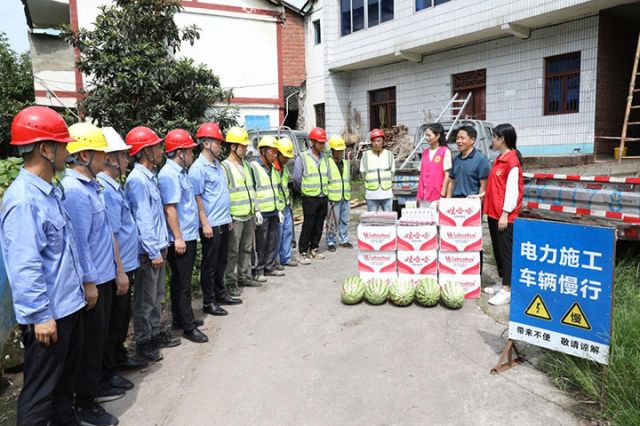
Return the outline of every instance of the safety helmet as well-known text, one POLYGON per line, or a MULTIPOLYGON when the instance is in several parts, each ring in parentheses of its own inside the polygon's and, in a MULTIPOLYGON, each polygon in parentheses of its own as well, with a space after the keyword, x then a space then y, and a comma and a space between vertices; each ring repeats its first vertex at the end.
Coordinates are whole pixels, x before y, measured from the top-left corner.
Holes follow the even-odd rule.
POLYGON ((132 156, 136 155, 141 150, 146 147, 157 145, 162 142, 162 139, 158 137, 156 133, 148 127, 142 126, 138 126, 129 131, 125 139, 127 144, 131 146, 129 153, 132 156))
POLYGON ((294 156, 294 150, 293 143, 289 137, 281 137, 277 142, 277 147, 280 153, 285 157, 289 158, 293 158, 294 156))
POLYGON ((329 144, 330 148, 334 150, 341 151, 346 150, 346 145, 344 140, 341 136, 337 135, 333 135, 329 140, 329 144))
POLYGON ((51 108, 40 106, 32 106, 24 109, 17 113, 14 118, 11 125, 11 145, 26 145, 42 141, 51 141, 61 143, 67 143, 75 141, 69 134, 69 130, 62 116, 51 108))
POLYGON ((375 138, 380 137, 384 138, 385 136, 384 132, 380 129, 376 129, 378 128, 374 129, 370 132, 370 139, 372 142, 375 138))
POLYGON ((190 134, 186 130, 180 129, 175 129, 170 131, 169 131, 165 137, 165 152, 169 153, 178 149, 188 149, 196 147, 197 145, 193 140, 190 134))
POLYGON ((326 131, 323 129, 319 127, 314 127, 309 133, 309 137, 312 141, 325 142, 327 141, 326 131))
POLYGON ((76 123, 69 127, 69 133, 76 141, 68 143, 67 148, 69 154, 74 154, 79 152, 88 150, 106 152, 109 146, 105 137, 101 129, 94 125, 89 123, 84 122, 82 123, 76 123))
POLYGON ((225 142, 233 144, 239 144, 247 146, 249 145, 249 137, 247 132, 244 128, 238 127, 232 127, 227 131, 226 135, 225 142))
POLYGON ((198 140, 202 138, 210 138, 218 140, 223 141, 225 140, 220 130, 219 124, 214 122, 207 122, 200 125, 197 131, 196 136, 198 140))
POLYGON ((101 130, 105 137, 107 142, 108 148, 104 151, 108 153, 114 152, 125 151, 130 150, 131 146, 126 144, 118 132, 112 127, 103 127, 101 130))
POLYGON ((258 150, 259 149, 263 147, 274 148, 278 148, 277 141, 277 140, 274 136, 270 135, 265 135, 267 136, 262 137, 259 142, 257 146, 258 150))

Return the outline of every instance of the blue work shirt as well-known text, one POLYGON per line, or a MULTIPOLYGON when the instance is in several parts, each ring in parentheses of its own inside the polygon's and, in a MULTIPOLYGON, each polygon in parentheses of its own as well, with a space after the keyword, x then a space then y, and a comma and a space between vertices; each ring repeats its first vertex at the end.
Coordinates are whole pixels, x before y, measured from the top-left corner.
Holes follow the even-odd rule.
POLYGON ((23 168, 4 194, 0 211, 0 238, 5 266, 11 288, 16 319, 19 324, 39 324, 52 319, 61 319, 83 308, 85 303, 79 252, 76 244, 71 220, 61 203, 62 191, 29 171, 23 168))
MULTIPOLYGON (((168 158, 166 162, 159 173, 159 187, 163 205, 175 204, 176 208, 182 237, 184 241, 193 241, 198 239, 199 220, 197 204, 192 186, 187 171, 174 161, 168 158)), ((170 242, 175 240, 167 221, 167 226, 170 242)))
POLYGON ((230 207, 231 206, 230 195, 227 184, 227 178, 218 160, 211 162, 201 154, 190 168, 188 173, 194 191, 194 195, 201 196, 208 222, 210 226, 220 226, 231 222, 230 207))
POLYGON ((72 169, 67 169, 61 183, 65 192, 63 203, 71 218, 76 237, 76 241, 80 254, 80 262, 83 272, 83 283, 92 282, 98 285, 103 284, 116 278, 116 268, 113 235, 107 216, 105 203, 100 193, 101 189, 100 184, 95 179, 91 179, 72 169))
POLYGON ((465 197, 469 195, 474 195, 479 193, 480 189, 480 180, 487 180, 490 170, 490 165, 488 159, 477 149, 473 148, 471 152, 464 159, 460 153, 454 158, 452 168, 450 172, 450 178, 455 180, 452 195, 454 197, 465 197))
POLYGON ((97 176, 97 179, 104 189, 103 195, 107 209, 107 216, 113 232, 118 243, 120 256, 123 266, 124 272, 131 272, 139 267, 138 248, 138 232, 131 208, 125 197, 124 190, 121 184, 105 173, 100 172, 97 176))
POLYGON ((155 173, 137 162, 128 176, 125 185, 125 195, 132 209, 139 236, 139 254, 145 254, 152 260, 159 258, 162 252, 168 245, 168 236, 161 198, 155 173))

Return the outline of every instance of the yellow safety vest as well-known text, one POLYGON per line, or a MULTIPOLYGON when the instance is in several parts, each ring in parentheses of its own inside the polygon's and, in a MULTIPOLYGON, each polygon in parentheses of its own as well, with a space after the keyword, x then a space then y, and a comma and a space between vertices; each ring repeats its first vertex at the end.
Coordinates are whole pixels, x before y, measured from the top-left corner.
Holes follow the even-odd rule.
POLYGON ((277 209, 280 211, 284 211, 285 207, 289 205, 290 201, 290 193, 288 185, 290 177, 288 169, 286 165, 282 165, 283 171, 281 175, 279 176, 280 180, 277 203, 277 209))
POLYGON ((242 164, 244 175, 238 170, 237 166, 227 159, 221 163, 227 175, 228 179, 228 187, 230 194, 231 203, 230 214, 234 217, 238 217, 251 215, 255 214, 256 195, 250 166, 243 159, 242 164))
POLYGON ((334 159, 329 157, 329 168, 328 197, 329 201, 336 202, 343 200, 349 201, 351 198, 350 173, 350 165, 348 161, 342 158, 343 168, 342 175, 334 159))
POLYGON ((369 168, 369 155, 376 155, 371 151, 366 151, 363 158, 365 175, 365 188, 370 191, 374 191, 380 189, 387 190, 392 187, 392 174, 393 156, 390 151, 384 149, 381 155, 387 155, 388 160, 386 168, 369 168))
POLYGON ((257 161, 251 163, 251 166, 254 172, 256 197, 259 210, 263 213, 271 212, 276 210, 277 189, 279 181, 278 173, 273 166, 269 175, 257 161))
POLYGON ((320 194, 328 195, 328 168, 326 158, 321 157, 320 162, 318 167, 313 157, 307 152, 301 153, 301 158, 303 166, 303 173, 301 181, 301 191, 304 196, 320 196, 320 194))

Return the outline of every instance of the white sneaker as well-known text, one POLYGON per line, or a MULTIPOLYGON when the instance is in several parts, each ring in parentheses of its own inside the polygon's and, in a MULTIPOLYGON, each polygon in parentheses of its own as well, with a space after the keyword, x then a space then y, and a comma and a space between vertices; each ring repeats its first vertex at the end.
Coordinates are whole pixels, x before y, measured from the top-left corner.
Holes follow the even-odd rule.
POLYGON ((497 306, 506 304, 510 303, 510 296, 511 298, 510 292, 503 289, 501 289, 497 294, 488 301, 489 304, 497 306))
POLYGON ((311 264, 311 261, 308 253, 301 253, 300 256, 299 263, 302 265, 307 265, 311 264))
POLYGON ((325 259, 325 257, 321 252, 320 254, 319 249, 315 249, 311 251, 311 257, 315 259, 325 259))
POLYGON ((489 295, 494 295, 498 294, 503 287, 502 282, 498 281, 494 285, 485 287, 483 290, 483 292, 489 295))
POLYGON ((256 282, 262 283, 267 282, 267 279, 263 274, 259 274, 253 278, 256 282))

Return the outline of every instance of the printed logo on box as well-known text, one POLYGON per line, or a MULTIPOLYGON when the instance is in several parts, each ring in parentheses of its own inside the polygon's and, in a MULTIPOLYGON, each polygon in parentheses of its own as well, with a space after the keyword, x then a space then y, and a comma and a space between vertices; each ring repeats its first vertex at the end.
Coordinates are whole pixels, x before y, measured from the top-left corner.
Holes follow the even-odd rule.
POLYGON ((481 203, 480 199, 466 198, 446 198, 439 201, 439 221, 440 225, 449 226, 477 226, 481 225, 481 203))
POLYGON ((422 280, 427 278, 431 278, 437 281, 437 275, 433 274, 434 275, 428 274, 407 274, 399 273, 398 276, 398 280, 404 280, 409 281, 412 285, 416 285, 422 280))
POLYGON ((437 274, 437 259, 438 255, 436 250, 431 250, 429 251, 397 251, 397 258, 398 272, 406 274, 437 274))
POLYGON ((395 252, 360 252, 358 255, 358 270, 364 272, 379 272, 383 273, 387 272, 391 272, 395 273, 397 269, 397 260, 395 252))
POLYGON ((397 273, 380 273, 362 272, 362 270, 359 274, 361 278, 365 281, 365 284, 369 284, 372 281, 376 279, 381 279, 389 287, 398 277, 397 273))
POLYGON ((396 228, 394 225, 388 226, 380 226, 364 225, 360 224, 357 229, 358 243, 358 247, 360 250, 371 251, 375 251, 396 250, 396 228))
POLYGON ((440 251, 457 252, 478 251, 482 250, 482 229, 480 226, 468 227, 462 227, 440 226, 440 251))
POLYGON ((413 226, 407 226, 399 225, 397 228, 397 250, 433 250, 437 249, 438 235, 437 226, 433 225, 413 226))
POLYGON ((481 293, 481 279, 480 275, 459 275, 439 274, 439 283, 441 286, 450 281, 459 283, 463 288, 465 292, 465 299, 475 299, 480 297, 481 293))
POLYGON ((441 274, 466 275, 480 274, 480 252, 445 252, 443 251, 439 253, 438 260, 438 269, 441 274))

